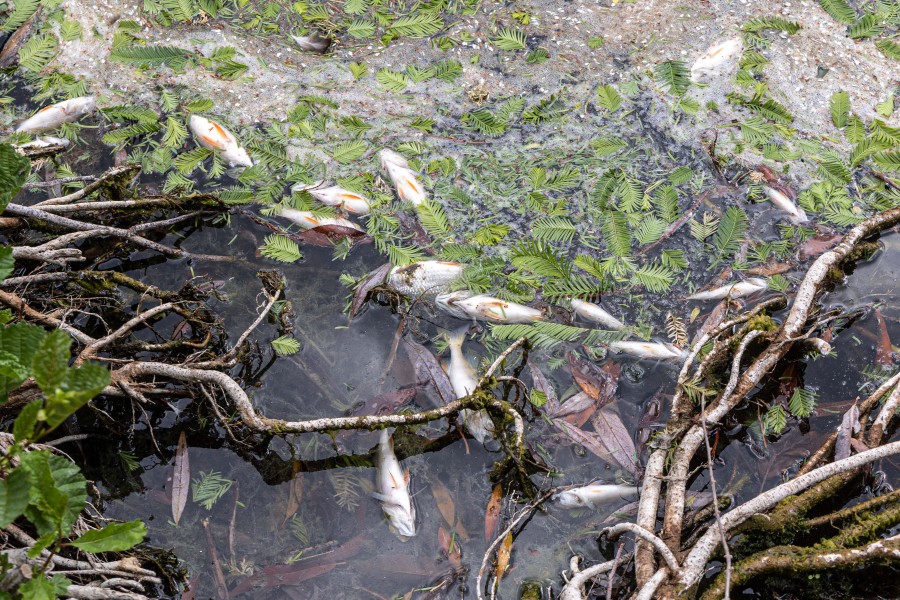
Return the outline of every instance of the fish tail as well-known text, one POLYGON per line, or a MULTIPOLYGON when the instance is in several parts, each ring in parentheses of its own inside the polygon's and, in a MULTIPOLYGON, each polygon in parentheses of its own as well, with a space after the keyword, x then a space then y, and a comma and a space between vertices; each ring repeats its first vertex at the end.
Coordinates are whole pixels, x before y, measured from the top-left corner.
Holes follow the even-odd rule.
POLYGON ((461 350, 463 343, 468 332, 469 326, 465 325, 449 333, 447 339, 448 343, 452 350, 461 350))

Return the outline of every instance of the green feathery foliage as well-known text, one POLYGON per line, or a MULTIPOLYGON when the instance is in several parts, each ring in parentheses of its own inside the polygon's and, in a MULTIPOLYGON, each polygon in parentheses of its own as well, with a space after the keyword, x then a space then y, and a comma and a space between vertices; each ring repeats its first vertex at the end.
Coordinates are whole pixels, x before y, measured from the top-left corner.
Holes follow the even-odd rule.
POLYGON ((427 232, 433 237, 437 239, 452 239, 452 229, 448 218, 441 205, 431 200, 428 200, 421 203, 416 209, 417 214, 420 222, 427 232))
POLYGON ((527 48, 525 34, 518 30, 513 28, 503 27, 497 33, 497 37, 491 40, 497 47, 503 50, 519 50, 527 48))
POLYGON ((280 262, 291 263, 304 258, 297 243, 285 236, 281 235, 269 235, 264 240, 264 244, 260 249, 260 253, 264 256, 280 262))
POLYGON ((437 33, 444 25, 443 21, 439 15, 426 12, 419 12, 412 15, 400 18, 393 22, 388 28, 390 32, 399 35, 414 38, 426 37, 437 33))
POLYGON ((608 250, 613 256, 620 257, 625 257, 630 255, 631 251, 632 235, 628 225, 627 216, 623 213, 615 210, 606 212, 602 227, 603 234, 608 250))
POLYGON ((728 208, 722 216, 713 239, 713 244, 718 252, 714 264, 718 263, 731 257, 739 250, 749 228, 749 220, 746 214, 741 208, 732 206, 728 208))
POLYGON ((875 46, 886 56, 896 60, 900 60, 900 43, 887 39, 883 39, 875 41, 875 46))
POLYGON ((282 357, 294 354, 300 350, 301 344, 297 339, 287 335, 283 335, 271 341, 271 344, 276 355, 282 357))
POLYGON ((348 64, 348 68, 354 78, 355 79, 359 79, 365 75, 368 71, 368 65, 363 62, 352 62, 348 64))
POLYGON ((662 293, 667 291, 674 282, 674 276, 672 270, 661 264, 649 264, 635 270, 632 274, 632 284, 642 286, 652 293, 662 293))
POLYGON ((622 105, 622 97, 614 87, 610 85, 602 85, 597 90, 598 103, 603 107, 612 112, 616 111, 622 105))
POLYGON ((205 472, 201 471, 200 476, 192 481, 192 498, 195 503, 198 503, 208 510, 211 510, 215 503, 224 496, 232 486, 234 482, 224 477, 216 471, 205 472))
POLYGON ((380 69, 376 75, 376 81, 387 89, 394 92, 402 92, 411 82, 405 73, 397 71, 385 67, 380 69))
POLYGON ((528 271, 539 276, 567 279, 572 271, 572 264, 567 259, 556 254, 551 245, 538 241, 531 241, 520 244, 510 252, 510 261, 516 267, 528 271))
POLYGON ((678 60, 668 60, 657 65, 654 69, 655 78, 675 96, 680 96, 684 94, 690 85, 690 70, 684 61, 678 60))
POLYGON ((543 99, 522 113, 522 120, 527 123, 534 124, 538 124, 564 116, 569 110, 564 101, 559 97, 552 94, 549 98, 543 99))
POLYGON ((833 122, 836 127, 841 128, 846 127, 850 108, 850 101, 849 94, 845 91, 837 91, 832 96, 830 100, 829 106, 833 122))
POLYGON ((769 29, 773 29, 785 32, 791 35, 795 34, 802 28, 799 24, 777 16, 766 16, 751 19, 743 23, 742 30, 746 32, 760 32, 769 29))
POLYGON ((576 227, 567 217, 548 217, 539 219, 532 224, 532 234, 535 239, 548 242, 559 242, 568 243, 572 241, 577 231, 576 227))
POLYGON ((355 140, 340 144, 332 151, 332 158, 338 162, 346 164, 353 161, 361 157, 365 152, 367 148, 366 143, 360 140, 355 140))
POLYGON ((770 432, 776 435, 780 434, 784 430, 787 425, 787 419, 788 415, 784 409, 779 403, 770 408, 765 414, 763 418, 763 424, 766 434, 770 432))
POLYGON ((849 28, 849 36, 853 39, 863 39, 873 37, 883 32, 885 27, 883 22, 884 16, 878 12, 867 14, 854 23, 849 28))
POLYGON ((39 73, 56 55, 58 40, 53 34, 38 34, 31 37, 19 50, 18 54, 20 67, 34 73, 39 73))
POLYGON ((806 418, 812 415, 815 409, 817 402, 817 394, 813 390, 797 387, 789 400, 788 405, 790 412, 795 416, 799 418, 806 418))
POLYGON ((844 0, 818 0, 822 8, 837 21, 847 24, 853 23, 856 18, 856 14, 852 7, 844 0))
POLYGON ((196 56, 192 52, 173 46, 153 45, 151 46, 130 46, 115 48, 110 52, 110 59, 116 61, 140 67, 156 67, 166 65, 177 71, 184 70, 196 56))
POLYGON ((373 22, 363 19, 354 19, 346 28, 346 33, 352 37, 359 39, 363 39, 371 37, 376 33, 376 26, 373 22))
POLYGON ((28 20, 37 10, 42 0, 16 0, 13 10, 9 13, 0 30, 6 33, 11 33, 16 30, 28 20))
POLYGON ((742 106, 755 113, 765 118, 778 123, 789 124, 795 119, 788 109, 773 99, 764 97, 761 91, 748 98, 736 93, 731 93, 727 94, 728 100, 733 103, 742 106))

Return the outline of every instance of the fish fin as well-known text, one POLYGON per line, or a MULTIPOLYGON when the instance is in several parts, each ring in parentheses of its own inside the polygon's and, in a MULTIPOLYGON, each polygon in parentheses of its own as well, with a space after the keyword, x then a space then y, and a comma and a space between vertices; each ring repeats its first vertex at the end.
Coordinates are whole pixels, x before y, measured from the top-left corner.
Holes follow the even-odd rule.
POLYGON ((220 125, 217 122, 210 120, 211 125, 217 132, 220 135, 227 140, 231 137, 227 131, 220 125))
POLYGON ((407 468, 404 473, 404 482, 406 486, 408 486, 410 481, 410 470, 407 468))
POLYGON ((469 325, 465 325, 449 333, 447 337, 447 341, 449 346, 459 349, 461 349, 469 329, 469 325))
POLYGON ((385 495, 378 492, 372 492, 372 497, 377 500, 385 504, 400 506, 396 502, 392 501, 391 498, 385 495))
POLYGON ((200 138, 211 146, 218 149, 222 149, 223 147, 221 143, 217 140, 212 137, 206 135, 200 134, 200 138))

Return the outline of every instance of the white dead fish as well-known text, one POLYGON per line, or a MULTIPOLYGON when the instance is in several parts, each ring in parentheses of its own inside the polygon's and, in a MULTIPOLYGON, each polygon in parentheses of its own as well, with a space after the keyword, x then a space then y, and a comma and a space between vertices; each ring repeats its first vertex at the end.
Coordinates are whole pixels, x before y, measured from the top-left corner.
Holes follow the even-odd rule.
POLYGON ((772 187, 765 186, 766 192, 771 202, 780 210, 786 213, 789 217, 790 221, 796 224, 805 223, 810 220, 804 210, 793 202, 786 194, 772 187))
POLYGON ((428 296, 445 293, 448 289, 451 282, 461 275, 465 266, 457 262, 435 261, 420 261, 401 267, 395 267, 389 272, 387 280, 388 285, 400 294, 411 297, 428 296))
POLYGON ((65 123, 74 121, 89 113, 93 112, 96 106, 95 97, 91 96, 75 98, 54 104, 43 108, 15 128, 15 132, 38 133, 54 129, 65 123))
POLYGON ((638 496, 639 488, 632 486, 604 484, 591 484, 585 486, 559 492, 552 497, 562 506, 568 508, 594 508, 603 503, 616 500, 627 500, 638 496))
POLYGON ((295 192, 305 191, 325 205, 336 207, 351 213, 364 215, 369 214, 371 206, 370 200, 361 195, 337 186, 324 187, 308 186, 301 184, 295 184, 291 189, 295 192))
POLYGON ((599 324, 610 329, 619 330, 623 329, 625 325, 614 317, 607 311, 597 304, 574 298, 570 300, 572 307, 576 314, 582 318, 599 324))
POLYGON ((52 146, 59 146, 66 147, 70 145, 70 141, 66 139, 52 136, 43 136, 29 142, 16 146, 16 148, 23 149, 31 149, 44 148, 52 146))
POLYGON ((685 351, 671 344, 665 343, 641 342, 629 341, 619 341, 607 344, 612 350, 633 356, 638 358, 664 360, 671 360, 683 358, 686 354, 685 351))
POLYGON ((687 300, 720 300, 727 297, 734 298, 740 298, 767 289, 768 285, 764 279, 758 278, 751 278, 744 281, 738 282, 703 292, 699 292, 687 297, 687 300))
POLYGON ((691 80, 697 82, 712 75, 725 64, 735 60, 741 55, 743 48, 742 38, 737 37, 713 45, 691 66, 691 80))
POLYGON ((377 491, 372 495, 382 503, 382 509, 396 535, 403 541, 416 535, 416 512, 409 491, 410 474, 408 470, 403 471, 393 449, 393 440, 387 430, 382 430, 378 447, 376 460, 377 474, 377 491))
POLYGON ((304 229, 310 229, 322 226, 338 226, 350 228, 359 231, 364 231, 360 226, 346 219, 335 217, 324 217, 318 216, 310 211, 304 211, 287 208, 282 208, 280 215, 295 223, 304 229))
POLYGON ((382 149, 379 154, 382 166, 389 176, 401 200, 409 202, 416 206, 427 199, 427 194, 421 184, 416 177, 416 173, 410 168, 408 162, 400 155, 388 149, 382 149))
POLYGON ((215 121, 196 115, 192 115, 189 124, 191 131, 196 135, 201 146, 220 153, 221 157, 232 167, 251 167, 253 163, 245 149, 240 146, 236 138, 231 132, 215 121))
MULTIPOLYGON (((463 353, 462 346, 469 327, 464 327, 448 335, 448 343, 451 357, 447 373, 457 399, 462 398, 472 393, 477 388, 477 380, 475 371, 463 353)), ((482 444, 493 436, 494 428, 489 415, 485 410, 476 410, 464 409, 459 412, 460 418, 467 431, 482 444)))
POLYGON ((438 307, 458 318, 467 318, 498 323, 529 323, 546 318, 542 311, 520 304, 485 295, 477 295, 473 296, 465 290, 439 296, 435 299, 438 307))
POLYGON ((292 38, 303 51, 314 52, 320 54, 324 54, 329 48, 332 42, 332 38, 323 37, 313 30, 309 34, 302 36, 291 35, 292 38))

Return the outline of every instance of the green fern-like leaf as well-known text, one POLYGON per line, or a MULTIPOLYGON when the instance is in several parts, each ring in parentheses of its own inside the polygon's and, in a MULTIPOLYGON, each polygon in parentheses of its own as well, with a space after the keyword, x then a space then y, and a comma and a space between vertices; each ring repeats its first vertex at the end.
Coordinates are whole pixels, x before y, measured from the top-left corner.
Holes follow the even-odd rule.
POLYGON ((900 151, 882 152, 878 152, 872 155, 873 160, 882 168, 894 171, 900 171, 900 151))
POLYGON ((652 200, 658 214, 665 223, 670 224, 677 220, 680 216, 677 190, 672 186, 666 185, 657 189, 653 195, 652 200))
POLYGON ((389 27, 389 31, 398 35, 415 38, 426 37, 436 33, 444 26, 443 21, 439 15, 425 12, 420 12, 409 16, 402 17, 393 22, 389 27))
POLYGON ((188 132, 181 120, 173 116, 169 116, 166 121, 166 127, 163 135, 162 142, 164 146, 172 148, 177 148, 188 138, 188 132))
POLYGON ((660 256, 660 263, 674 270, 682 270, 688 267, 689 263, 682 250, 674 249, 666 249, 668 250, 663 250, 660 256))
POLYGON ((277 356, 288 356, 294 354, 300 350, 301 344, 297 339, 287 335, 283 335, 271 341, 271 344, 277 356))
POLYGON ((726 96, 733 103, 742 106, 759 115, 765 118, 779 123, 788 124, 793 122, 794 118, 788 109, 773 99, 755 95, 749 98, 744 97, 739 94, 731 93, 726 96))
POLYGON ((452 238, 452 231, 448 217, 441 206, 437 203, 429 200, 421 203, 416 209, 417 214, 420 222, 427 232, 434 238, 452 238))
POLYGON ((155 133, 163 127, 158 123, 136 123, 136 124, 113 130, 105 134, 102 139, 104 143, 111 145, 116 145, 135 137, 155 133))
POLYGON ((606 156, 615 153, 628 145, 624 139, 616 136, 602 136, 595 139, 591 142, 597 156, 606 156))
POLYGON ((819 171, 821 175, 836 183, 844 185, 850 182, 851 175, 850 170, 844 162, 841 156, 832 151, 827 151, 822 154, 819 163, 819 171))
POLYGON ((690 70, 684 61, 676 60, 669 60, 656 65, 654 72, 656 79, 674 95, 679 96, 683 95, 687 90, 690 85, 690 70))
POLYGON ((207 158, 213 154, 211 150, 201 147, 182 153, 176 157, 173 163, 179 173, 183 175, 189 174, 207 158))
POLYGON ((856 14, 852 7, 844 0, 819 0, 820 6, 833 18, 838 21, 850 25, 856 18, 856 14))
POLYGON ((755 146, 762 146, 771 141, 775 134, 775 127, 770 123, 768 123, 758 116, 754 116, 739 123, 742 137, 748 143, 755 146))
POLYGON ((520 31, 513 28, 502 28, 497 32, 497 37, 491 40, 497 47, 503 50, 519 50, 527 48, 525 34, 520 31))
POLYGON ((757 33, 769 29, 773 29, 782 31, 790 35, 794 35, 802 28, 799 24, 777 16, 768 16, 750 19, 742 25, 742 31, 757 33))
POLYGON ((634 271, 632 275, 632 283, 641 286, 654 293, 662 293, 669 290, 674 281, 673 272, 668 268, 660 264, 649 264, 634 271))
POLYGON ((563 242, 567 243, 572 241, 577 231, 576 227, 568 218, 562 217, 549 217, 536 220, 532 226, 532 235, 539 240, 549 242, 563 242))
POLYGON ((739 250, 749 228, 749 220, 746 214, 741 208, 732 206, 727 209, 723 215, 712 241, 718 252, 716 259, 716 263, 731 257, 739 250))
POLYGON ((837 91, 832 96, 830 100, 829 106, 833 122, 836 127, 841 128, 846 126, 850 108, 850 101, 849 94, 845 91, 837 91))
POLYGON ((425 253, 420 249, 416 247, 388 244, 387 251, 390 262, 396 266, 404 266, 426 258, 425 253))
POLYGON ((571 273, 572 267, 571 263, 565 258, 556 254, 553 248, 544 242, 530 242, 518 245, 510 254, 510 261, 515 266, 540 276, 567 279, 571 273))
POLYGON ((198 478, 192 480, 192 498, 195 503, 198 503, 208 510, 211 510, 215 503, 224 496, 232 486, 234 482, 226 478, 216 471, 205 472, 201 471, 198 478))
POLYGON ((172 46, 155 45, 157 46, 130 46, 115 48, 110 52, 110 59, 116 61, 140 67, 156 67, 166 65, 177 71, 182 71, 195 56, 192 52, 172 46))
POLYGON ((284 169, 290 162, 284 147, 278 144, 263 140, 250 142, 246 148, 251 152, 258 163, 273 169, 284 169))
POLYGON ((341 125, 351 133, 358 135, 372 128, 372 125, 365 122, 358 116, 354 115, 341 117, 341 125))
POLYGON ((361 14, 367 11, 372 4, 372 0, 345 0, 344 5, 344 12, 353 15, 361 14))
POLYGON ((817 394, 813 390, 797 387, 789 400, 788 405, 790 412, 795 416, 799 418, 806 418, 812 415, 816 407, 817 401, 817 394))
POLYGON ((406 73, 395 71, 386 67, 380 69, 376 75, 376 80, 387 89, 394 92, 402 92, 410 83, 406 73))
POLYGON ((622 97, 615 88, 610 85, 602 85, 597 90, 598 103, 603 107, 612 112, 616 111, 622 104, 622 97))
POLYGON ((285 236, 281 235, 269 235, 264 239, 264 243, 259 252, 264 256, 280 262, 291 263, 304 258, 296 242, 285 236))
POLYGON ((351 73, 354 78, 358 80, 365 75, 368 71, 368 65, 363 62, 352 62, 348 64, 348 69, 351 73))
POLYGON ((497 136, 503 134, 506 129, 506 122, 499 119, 486 107, 481 107, 464 114, 461 119, 465 124, 483 135, 492 136, 497 136))
POLYGON ((534 124, 538 124, 564 116, 569 110, 564 101, 555 95, 551 95, 550 97, 542 100, 525 111, 522 115, 522 120, 527 123, 534 124))
POLYGON ((334 149, 332 153, 332 158, 338 162, 346 164, 360 158, 365 152, 367 147, 366 143, 360 140, 356 140, 341 144, 334 149))
POLYGON ((702 222, 695 219, 690 219, 690 231, 692 236, 699 241, 704 241, 711 236, 716 233, 719 223, 718 219, 708 213, 704 213, 702 222))
POLYGON ((853 39, 863 39, 873 37, 883 32, 885 26, 883 22, 884 16, 879 13, 868 13, 849 27, 849 36, 853 39))
POLYGON ((440 61, 439 61, 432 66, 434 77, 443 81, 452 82, 460 76, 462 75, 462 66, 460 62, 454 59, 445 59, 440 61))
POLYGON ((765 414, 763 418, 763 423, 766 433, 770 432, 776 435, 780 434, 784 430, 787 425, 787 413, 780 404, 776 404, 769 409, 765 414))
POLYGON ((602 227, 603 234, 609 252, 615 256, 620 257, 630 256, 632 239, 632 235, 628 225, 627 217, 624 213, 617 211, 608 211, 605 215, 602 227))
POLYGON ((874 119, 871 124, 871 137, 876 141, 883 144, 887 147, 894 146, 900 146, 900 127, 896 128, 888 126, 880 119, 874 119))
POLYGON ((82 26, 79 22, 66 20, 60 26, 60 36, 63 41, 72 41, 81 39, 83 31, 82 26))
POLYGON ((620 179, 620 183, 616 191, 618 198, 618 208, 626 213, 632 213, 646 208, 645 196, 641 182, 623 173, 620 179))
POLYGON ((376 33, 376 27, 373 22, 362 19, 355 19, 346 27, 346 33, 352 37, 359 39, 363 39, 371 37, 376 33))
POLYGON ((37 10, 42 0, 17 0, 14 4, 13 10, 9 13, 0 30, 6 33, 11 33, 16 30, 28 20, 37 10))
POLYGON ((896 60, 900 60, 900 43, 887 39, 883 39, 875 41, 875 45, 885 56, 896 60))
POLYGON ((40 34, 32 36, 18 51, 19 60, 19 66, 34 73, 39 73, 56 55, 56 50, 58 43, 57 38, 51 34, 40 34))
POLYGON ((643 219, 638 227, 634 230, 634 237, 638 244, 643 245, 652 243, 660 239, 667 229, 667 222, 654 216, 650 216, 643 219))
POLYGON ((549 300, 559 300, 565 298, 588 298, 609 290, 609 286, 594 278, 581 275, 572 275, 566 279, 551 279, 546 282, 542 289, 542 295, 549 300))

